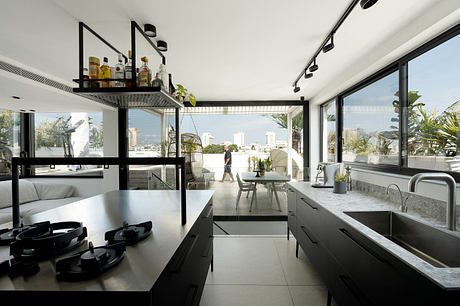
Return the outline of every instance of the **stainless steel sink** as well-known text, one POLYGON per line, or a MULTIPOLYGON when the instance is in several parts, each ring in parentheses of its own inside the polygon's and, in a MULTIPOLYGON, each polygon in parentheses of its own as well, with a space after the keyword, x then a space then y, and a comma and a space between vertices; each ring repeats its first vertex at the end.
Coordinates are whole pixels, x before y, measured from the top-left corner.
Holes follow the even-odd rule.
POLYGON ((443 231, 420 222, 418 222, 401 214, 389 211, 367 211, 363 212, 343 212, 368 227, 417 256, 436 267, 460 267, 460 237, 443 231))

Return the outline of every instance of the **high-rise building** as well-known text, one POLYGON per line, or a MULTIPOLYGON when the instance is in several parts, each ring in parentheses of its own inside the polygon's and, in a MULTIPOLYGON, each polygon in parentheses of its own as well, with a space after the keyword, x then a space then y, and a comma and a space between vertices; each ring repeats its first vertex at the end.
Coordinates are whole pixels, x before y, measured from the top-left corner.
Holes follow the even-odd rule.
POLYGON ((208 146, 214 143, 214 138, 210 133, 205 132, 204 134, 203 132, 201 139, 203 148, 204 147, 208 146))
POLYGON ((129 131, 129 146, 134 147, 142 145, 142 138, 141 133, 137 128, 133 127, 128 129, 129 131))
POLYGON ((238 147, 242 147, 244 144, 244 134, 243 132, 239 132, 234 134, 234 142, 232 142, 238 146, 238 147))
POLYGON ((276 134, 273 132, 269 131, 265 133, 265 137, 266 145, 275 145, 276 143, 276 134))

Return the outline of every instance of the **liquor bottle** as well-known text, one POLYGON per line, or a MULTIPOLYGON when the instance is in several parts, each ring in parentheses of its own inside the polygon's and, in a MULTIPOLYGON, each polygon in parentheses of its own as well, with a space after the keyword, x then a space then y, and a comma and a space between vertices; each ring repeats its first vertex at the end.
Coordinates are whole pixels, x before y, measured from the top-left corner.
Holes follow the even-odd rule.
MULTIPOLYGON (((111 69, 108 64, 108 58, 106 57, 104 57, 103 64, 101 67, 102 75, 102 79, 111 79, 111 69)), ((101 87, 106 88, 110 87, 110 81, 105 81, 103 80, 101 83, 101 87)))
POLYGON ((160 77, 160 73, 157 73, 155 77, 152 82, 152 87, 160 89, 163 88, 163 82, 160 77))
POLYGON ((167 92, 169 92, 169 80, 168 75, 166 71, 165 65, 161 64, 160 65, 158 75, 162 82, 162 88, 167 92))
MULTIPOLYGON (((125 68, 123 64, 123 58, 122 54, 118 54, 118 62, 115 67, 115 72, 113 76, 114 80, 115 79, 123 80, 125 77, 125 68)), ((114 87, 125 87, 125 85, 124 81, 115 81, 114 83, 114 87)))
POLYGON ((147 65, 148 63, 148 58, 144 56, 144 57, 140 58, 143 63, 141 68, 139 71, 139 87, 149 87, 151 82, 151 72, 147 65))
POLYGON ((132 54, 131 50, 129 50, 128 55, 129 59, 128 62, 125 67, 125 76, 127 80, 126 81, 126 87, 132 87, 132 54))

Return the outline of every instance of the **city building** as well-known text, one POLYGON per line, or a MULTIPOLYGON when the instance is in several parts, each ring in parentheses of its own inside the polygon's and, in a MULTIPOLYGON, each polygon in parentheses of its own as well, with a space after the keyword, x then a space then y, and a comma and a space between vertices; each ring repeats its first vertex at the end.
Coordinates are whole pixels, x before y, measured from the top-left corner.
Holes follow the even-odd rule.
POLYGON ((208 146, 212 144, 214 144, 214 138, 210 133, 206 132, 204 133, 203 133, 201 137, 202 145, 204 147, 208 146))
POLYGON ((137 128, 133 127, 132 128, 128 128, 129 138, 129 145, 130 147, 134 147, 141 146, 142 144, 142 135, 140 131, 137 128))
POLYGON ((275 145, 276 143, 276 134, 273 132, 269 131, 265 133, 265 143, 268 145, 275 145))
POLYGON ((243 132, 239 132, 234 134, 234 141, 233 143, 237 145, 239 148, 243 146, 245 144, 244 139, 245 134, 243 132))

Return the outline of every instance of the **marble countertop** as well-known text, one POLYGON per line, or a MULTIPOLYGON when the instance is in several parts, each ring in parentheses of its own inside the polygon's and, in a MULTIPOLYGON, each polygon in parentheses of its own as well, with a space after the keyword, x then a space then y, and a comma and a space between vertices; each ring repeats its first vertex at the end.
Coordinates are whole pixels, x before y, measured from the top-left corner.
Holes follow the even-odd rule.
MULTIPOLYGON (((292 182, 288 184, 297 191, 301 193, 311 200, 320 205, 335 215, 373 241, 416 270, 442 287, 447 289, 460 289, 460 268, 441 268, 435 267, 401 247, 344 213, 344 211, 378 211, 387 210, 401 213, 398 209, 398 205, 366 194, 355 191, 347 192, 347 194, 334 194, 331 189, 312 188, 309 182, 292 182)), ((460 231, 453 232, 449 231, 445 228, 445 224, 441 224, 433 218, 427 218, 409 211, 403 215, 437 228, 441 230, 460 237, 460 231)))

